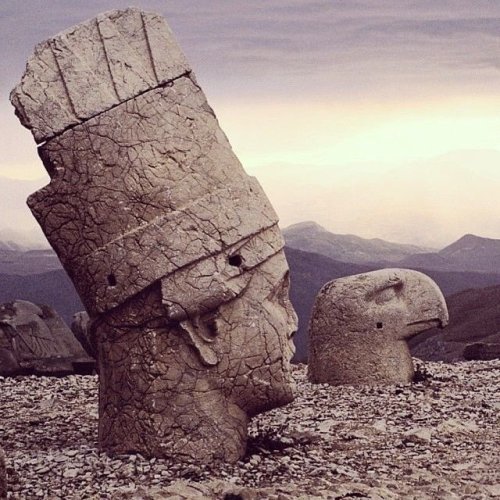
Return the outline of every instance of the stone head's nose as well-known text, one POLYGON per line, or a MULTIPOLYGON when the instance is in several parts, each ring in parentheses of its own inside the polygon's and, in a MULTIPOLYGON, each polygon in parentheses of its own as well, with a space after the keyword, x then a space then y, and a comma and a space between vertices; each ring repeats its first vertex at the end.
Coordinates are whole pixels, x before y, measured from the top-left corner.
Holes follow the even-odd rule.
POLYGON ((412 303, 411 311, 409 320, 407 324, 409 334, 414 335, 418 333, 434 327, 445 328, 449 322, 449 315, 445 299, 441 291, 434 282, 427 282, 429 286, 422 290, 422 293, 416 295, 412 303))

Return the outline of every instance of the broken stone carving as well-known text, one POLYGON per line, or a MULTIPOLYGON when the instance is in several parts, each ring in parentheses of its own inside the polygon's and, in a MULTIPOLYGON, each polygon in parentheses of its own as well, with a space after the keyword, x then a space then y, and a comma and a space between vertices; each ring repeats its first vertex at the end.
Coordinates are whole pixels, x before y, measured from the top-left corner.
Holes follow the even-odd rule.
POLYGON ((7 476, 6 469, 5 456, 4 452, 2 448, 0 448, 0 499, 6 499, 7 497, 7 476))
POLYGON ((13 376, 23 374, 49 375, 88 374, 93 373, 95 362, 87 354, 64 322, 52 308, 44 305, 38 305, 22 300, 18 300, 13 302, 0 305, 0 376, 13 376))
POLYGON ((413 380, 414 373, 412 358, 406 341, 418 333, 437 326, 444 327, 448 322, 448 313, 445 300, 439 288, 431 278, 417 271, 401 269, 385 269, 333 280, 323 287, 316 298, 309 327, 309 350, 308 377, 312 383, 347 384, 384 384, 407 383, 413 380))
POLYGON ((500 359, 500 343, 488 342, 479 342, 477 343, 471 343, 466 345, 463 351, 463 358, 468 361, 473 360, 478 360, 485 361, 497 359, 500 359))
POLYGON ((95 346, 92 343, 89 335, 90 329, 89 327, 90 323, 90 319, 88 313, 85 311, 81 311, 74 314, 71 325, 71 330, 76 338, 84 348, 88 355, 95 359, 97 358, 97 354, 95 346))
POLYGON ((76 287, 90 317, 91 344, 97 347, 100 382, 99 439, 102 448, 111 453, 139 452, 147 456, 170 456, 182 461, 235 461, 244 454, 248 417, 292 401, 289 360, 292 354, 291 336, 296 328, 296 317, 288 297, 289 277, 277 216, 257 181, 244 172, 171 32, 161 17, 134 9, 108 12, 66 31, 38 46, 11 98, 21 122, 30 129, 39 145, 39 153, 51 178, 50 184, 30 196, 28 203, 76 287))

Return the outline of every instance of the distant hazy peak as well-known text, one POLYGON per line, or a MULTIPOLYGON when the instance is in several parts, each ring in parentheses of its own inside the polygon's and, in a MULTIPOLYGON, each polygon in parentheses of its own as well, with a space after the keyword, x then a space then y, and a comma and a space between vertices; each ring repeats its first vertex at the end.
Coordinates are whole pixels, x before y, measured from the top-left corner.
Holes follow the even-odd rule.
POLYGON ((500 240, 491 238, 482 237, 471 234, 466 234, 454 242, 443 249, 439 253, 442 255, 450 255, 459 252, 475 251, 479 250, 484 251, 492 251, 500 254, 500 240))
POLYGON ((342 262, 362 263, 386 261, 391 262, 397 262, 409 255, 430 251, 429 249, 411 245, 388 242, 379 238, 369 239, 350 234, 336 234, 332 233, 313 221, 307 221, 290 226, 283 231, 286 243, 290 247, 309 252, 317 253, 342 262))
POLYGON ((24 230, 19 231, 8 228, 0 227, 0 250, 21 251, 50 249, 50 247, 40 230, 24 230))
POLYGON ((313 221, 305 221, 299 223, 293 224, 283 229, 282 233, 289 233, 299 231, 314 230, 318 231, 327 232, 327 230, 323 227, 317 223, 313 221))
POLYGON ((17 251, 17 252, 24 251, 24 248, 12 241, 0 241, 0 250, 17 251))
POLYGON ((500 243, 500 240, 498 239, 483 237, 472 234, 466 234, 460 238, 455 242, 453 244, 463 243, 467 244, 472 243, 486 243, 490 242, 495 244, 500 243))

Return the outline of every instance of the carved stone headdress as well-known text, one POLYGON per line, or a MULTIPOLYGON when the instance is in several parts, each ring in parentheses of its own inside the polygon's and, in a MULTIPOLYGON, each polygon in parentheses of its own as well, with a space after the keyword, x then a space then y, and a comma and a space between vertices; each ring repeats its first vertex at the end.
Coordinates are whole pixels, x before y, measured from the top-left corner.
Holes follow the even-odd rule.
POLYGON ((160 279, 167 316, 177 321, 203 313, 238 295, 250 278, 248 271, 281 250, 284 242, 277 226, 277 217, 256 179, 246 175, 220 127, 185 58, 163 18, 134 9, 112 11, 72 28, 37 46, 20 84, 12 91, 11 100, 22 123, 32 131, 51 182, 29 198, 28 203, 75 285, 89 313, 95 315, 109 310, 160 279))

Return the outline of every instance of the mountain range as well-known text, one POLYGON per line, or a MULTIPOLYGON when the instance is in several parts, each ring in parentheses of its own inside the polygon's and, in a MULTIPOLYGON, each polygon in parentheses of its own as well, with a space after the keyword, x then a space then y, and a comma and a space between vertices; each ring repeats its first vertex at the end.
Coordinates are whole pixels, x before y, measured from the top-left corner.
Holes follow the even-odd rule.
MULTIPOLYGON (((299 317, 299 328, 295 337, 296 351, 295 361, 307 362, 307 328, 315 297, 323 285, 332 279, 389 267, 405 267, 422 271, 436 281, 447 298, 451 316, 449 329, 425 332, 411 340, 414 354, 427 359, 459 359, 466 343, 479 339, 493 339, 496 343, 500 341, 495 335, 499 332, 500 312, 497 306, 500 301, 500 265, 496 266, 500 241, 471 235, 467 235, 440 251, 432 252, 420 247, 387 242, 376 239, 367 240, 356 236, 332 234, 317 224, 309 222, 291 226, 283 231, 288 245, 285 249, 291 272, 291 288, 290 297, 299 317), (335 260, 323 253, 340 256, 335 260)), ((55 253, 51 250, 38 250, 24 251, 9 244, 7 249, 0 246, 0 302, 22 299, 52 305, 69 324, 74 313, 84 309, 71 282, 62 269, 55 253)))
POLYGON ((57 256, 52 249, 25 250, 19 245, 15 243, 4 244, 0 242, 0 274, 15 275, 32 275, 61 269, 61 265, 57 256))
POLYGON ((379 239, 366 239, 353 235, 342 235, 331 233, 315 222, 309 221, 292 225, 283 230, 287 246, 304 251, 320 254, 338 261, 365 264, 374 264, 385 267, 393 263, 398 267, 428 269, 440 271, 500 273, 500 240, 468 234, 440 250, 433 250, 423 247, 389 242, 379 239))
POLYGON ((455 242, 448 246, 438 252, 414 254, 404 258, 398 263, 403 267, 412 267, 417 266, 422 268, 452 271, 474 271, 488 273, 496 273, 500 272, 500 240, 480 237, 471 234, 467 234, 455 242))

